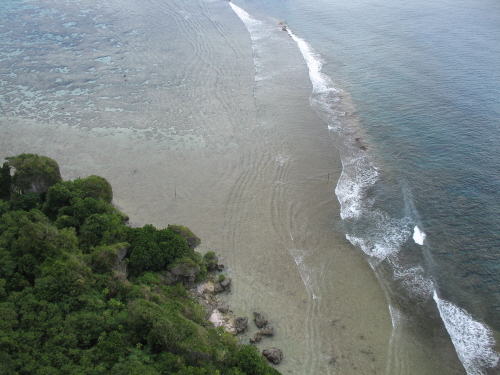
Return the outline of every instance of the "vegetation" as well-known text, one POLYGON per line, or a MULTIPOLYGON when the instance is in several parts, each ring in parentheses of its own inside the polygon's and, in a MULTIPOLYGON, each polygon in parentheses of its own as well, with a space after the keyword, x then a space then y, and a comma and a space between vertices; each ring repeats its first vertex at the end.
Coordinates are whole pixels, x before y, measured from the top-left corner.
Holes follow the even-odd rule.
POLYGON ((147 374, 211 375, 278 374, 253 346, 238 345, 235 338, 221 328, 216 329, 205 319, 203 308, 189 294, 183 284, 165 285, 165 271, 174 267, 187 271, 197 268, 199 278, 206 270, 205 260, 193 247, 197 237, 185 227, 175 226, 160 230, 149 224, 141 228, 131 228, 126 225, 126 216, 111 205, 112 195, 111 186, 104 178, 96 176, 70 181, 50 179, 46 192, 33 191, 25 182, 42 181, 46 173, 55 177, 58 166, 37 155, 25 154, 5 162, 0 172, 0 374, 147 374), (50 173, 39 165, 40 160, 52 168, 50 173), (10 180, 10 167, 17 169, 10 180))
POLYGON ((35 192, 41 194, 46 193, 49 187, 62 180, 61 177, 59 167, 56 161, 45 156, 41 156, 34 154, 22 154, 17 156, 7 158, 9 167, 13 167, 16 171, 12 177, 12 189, 19 193, 35 192))

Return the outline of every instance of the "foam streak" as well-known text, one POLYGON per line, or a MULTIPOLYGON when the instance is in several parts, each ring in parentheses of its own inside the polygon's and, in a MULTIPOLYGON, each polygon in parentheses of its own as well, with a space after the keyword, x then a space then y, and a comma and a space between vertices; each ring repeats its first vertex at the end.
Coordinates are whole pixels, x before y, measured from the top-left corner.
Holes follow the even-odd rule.
POLYGON ((500 358, 499 354, 495 352, 492 348, 495 343, 490 329, 485 325, 474 320, 470 314, 452 303, 439 298, 435 290, 434 297, 442 319, 454 345, 458 355, 467 372, 468 375, 485 375, 484 369, 496 366, 500 358))

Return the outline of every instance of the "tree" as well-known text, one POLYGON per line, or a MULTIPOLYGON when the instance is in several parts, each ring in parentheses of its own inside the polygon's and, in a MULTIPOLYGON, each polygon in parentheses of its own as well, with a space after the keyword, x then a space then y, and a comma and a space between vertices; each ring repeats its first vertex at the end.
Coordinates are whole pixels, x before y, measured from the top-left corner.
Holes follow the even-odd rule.
POLYGON ((146 225, 141 228, 134 228, 130 230, 128 241, 130 245, 130 269, 132 273, 137 274, 146 271, 157 271, 166 270, 167 266, 175 261, 174 260, 188 254, 194 253, 189 247, 185 239, 181 236, 168 229, 157 230, 153 225, 146 225))
POLYGON ((41 156, 34 154, 21 154, 21 155, 6 158, 10 167, 14 167, 15 171, 12 177, 12 185, 18 193, 34 192, 41 194, 45 194, 51 186, 62 180, 59 167, 56 161, 45 156, 41 156))
POLYGON ((0 200, 4 200, 7 201, 10 199, 11 189, 12 178, 10 172, 10 167, 8 163, 9 162, 5 162, 0 170, 0 200))
POLYGON ((81 179, 74 180, 74 188, 80 191, 78 195, 82 198, 90 197, 97 199, 101 199, 110 204, 113 198, 112 188, 109 182, 105 178, 94 175, 81 179))

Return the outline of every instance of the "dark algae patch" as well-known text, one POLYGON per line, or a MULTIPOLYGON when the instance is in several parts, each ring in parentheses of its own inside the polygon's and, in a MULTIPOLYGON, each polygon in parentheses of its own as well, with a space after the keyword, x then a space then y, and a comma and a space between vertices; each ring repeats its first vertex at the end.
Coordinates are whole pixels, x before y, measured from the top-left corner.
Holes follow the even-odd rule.
POLYGON ((222 328, 216 328, 206 320, 204 308, 189 293, 185 283, 195 281, 186 279, 176 283, 165 282, 168 270, 178 270, 182 275, 199 280, 205 276, 211 253, 205 258, 194 249, 200 240, 188 229, 178 225, 159 230, 150 224, 138 229, 127 226, 127 217, 112 205, 112 188, 103 177, 93 176, 73 181, 62 181, 57 163, 52 159, 32 154, 24 154, 10 159, 3 164, 0 185, 0 374, 156 374, 209 375, 279 374, 253 346, 238 344, 234 336, 222 328))

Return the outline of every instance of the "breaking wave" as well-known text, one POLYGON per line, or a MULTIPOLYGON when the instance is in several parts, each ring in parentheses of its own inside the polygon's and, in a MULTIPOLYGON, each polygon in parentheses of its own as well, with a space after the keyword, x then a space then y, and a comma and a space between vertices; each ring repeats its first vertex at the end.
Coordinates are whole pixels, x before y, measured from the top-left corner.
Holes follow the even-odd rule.
POLYGON ((485 325, 473 319, 471 315, 464 310, 449 302, 439 298, 434 290, 434 299, 436 303, 443 321, 459 357, 466 370, 468 375, 485 375, 484 368, 490 368, 496 366, 500 359, 499 355, 492 348, 495 343, 490 329, 485 325))

